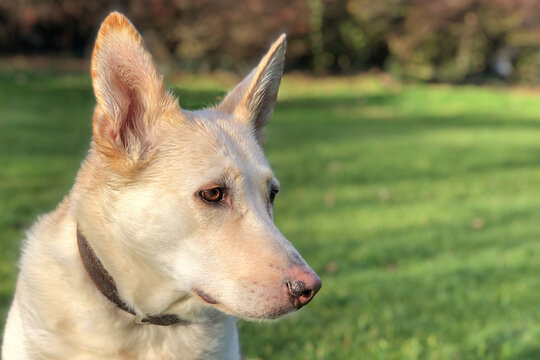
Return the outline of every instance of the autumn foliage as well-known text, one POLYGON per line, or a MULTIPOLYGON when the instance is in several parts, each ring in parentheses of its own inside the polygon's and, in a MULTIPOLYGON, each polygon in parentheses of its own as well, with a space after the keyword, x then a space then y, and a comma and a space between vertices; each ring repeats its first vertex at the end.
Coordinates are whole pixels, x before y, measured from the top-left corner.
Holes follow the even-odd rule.
POLYGON ((122 11, 136 24, 154 55, 162 62, 177 62, 188 71, 206 71, 219 68, 236 70, 254 62, 273 39, 283 32, 288 32, 287 67, 321 73, 349 73, 377 68, 389 71, 397 76, 426 80, 452 81, 456 82, 492 77, 523 81, 534 81, 540 77, 540 0, 248 0, 158 0, 106 1, 0 0, 0 55, 25 54, 55 54, 84 57, 88 55, 100 23, 107 13, 113 9, 122 11))

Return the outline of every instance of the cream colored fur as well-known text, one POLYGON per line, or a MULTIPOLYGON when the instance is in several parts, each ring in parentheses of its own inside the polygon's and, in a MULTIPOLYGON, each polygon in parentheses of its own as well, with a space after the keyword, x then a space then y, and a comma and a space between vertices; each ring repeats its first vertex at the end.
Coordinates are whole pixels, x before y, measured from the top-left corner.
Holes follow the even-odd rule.
POLYGON ((23 249, 15 295, 6 326, 2 352, 3 360, 49 359, 238 359, 240 355, 235 316, 250 319, 274 318, 293 310, 284 284, 292 265, 311 271, 300 256, 274 225, 269 192, 278 184, 262 152, 262 129, 272 113, 283 68, 285 37, 281 36, 272 46, 257 68, 216 107, 193 112, 182 110, 173 96, 167 92, 138 34, 126 18, 116 12, 106 19, 99 32, 92 60, 92 75, 97 104, 94 119, 91 149, 79 172, 72 190, 55 211, 41 217, 28 233, 23 249), (175 314, 191 323, 186 325, 161 326, 136 324, 132 315, 119 309, 97 290, 82 265, 76 242, 77 225, 115 281, 121 298, 141 316, 149 314, 175 314), (224 184, 228 195, 219 205, 206 203, 199 196, 201 190, 224 184), (211 297, 217 304, 208 303, 201 294, 211 297))

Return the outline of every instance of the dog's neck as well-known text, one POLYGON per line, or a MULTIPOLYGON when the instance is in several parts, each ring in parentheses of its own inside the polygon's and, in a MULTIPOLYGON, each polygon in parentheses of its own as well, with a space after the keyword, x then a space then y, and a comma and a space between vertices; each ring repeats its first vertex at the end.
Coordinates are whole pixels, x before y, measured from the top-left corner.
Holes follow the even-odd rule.
POLYGON ((172 314, 154 315, 147 315, 143 317, 137 314, 120 296, 113 278, 107 271, 77 226, 77 241, 79 253, 83 264, 89 276, 96 287, 105 297, 119 308, 135 316, 135 321, 142 324, 148 324, 164 326, 188 324, 190 322, 180 318, 176 315, 172 314))

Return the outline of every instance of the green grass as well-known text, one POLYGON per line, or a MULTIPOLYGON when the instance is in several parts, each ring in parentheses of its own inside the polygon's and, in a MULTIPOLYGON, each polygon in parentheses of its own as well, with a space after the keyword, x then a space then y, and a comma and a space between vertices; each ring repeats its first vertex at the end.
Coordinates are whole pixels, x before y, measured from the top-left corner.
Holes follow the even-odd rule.
MULTIPOLYGON (((268 130, 267 155, 283 185, 274 209, 278 226, 323 279, 323 288, 311 304, 297 313, 275 322, 252 323, 240 322, 242 348, 247 359, 540 359, 540 94, 505 89, 394 84, 373 77, 314 80, 293 76, 284 78, 280 100, 268 130)), ((4 322, 14 285, 19 247, 24 231, 39 214, 52 209, 68 191, 89 143, 91 115, 94 102, 86 75, 4 74, 0 78, 0 321, 4 322)), ((215 101, 225 88, 208 80, 186 79, 178 90, 181 105, 191 108, 215 101)))

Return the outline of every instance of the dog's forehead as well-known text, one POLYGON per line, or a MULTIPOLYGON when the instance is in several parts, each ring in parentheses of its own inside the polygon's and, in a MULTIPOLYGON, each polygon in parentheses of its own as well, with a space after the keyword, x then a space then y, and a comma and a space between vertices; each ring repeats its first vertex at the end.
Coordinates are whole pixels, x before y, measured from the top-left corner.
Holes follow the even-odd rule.
POLYGON ((265 182, 273 177, 273 173, 252 130, 230 116, 210 109, 195 111, 183 111, 187 122, 177 130, 181 138, 186 139, 177 145, 183 148, 182 153, 187 153, 192 161, 196 162, 200 169, 206 169, 209 177, 218 175, 211 174, 225 171, 248 175, 244 173, 248 171, 250 177, 255 177, 265 182), (186 149, 187 144, 189 144, 189 149, 186 149))
POLYGON ((236 151, 238 156, 247 157, 252 158, 258 162, 266 162, 262 149, 258 143, 254 134, 253 129, 236 120, 232 115, 225 114, 211 109, 207 109, 194 112, 196 116, 195 121, 203 130, 216 139, 223 149, 228 150, 236 151))

